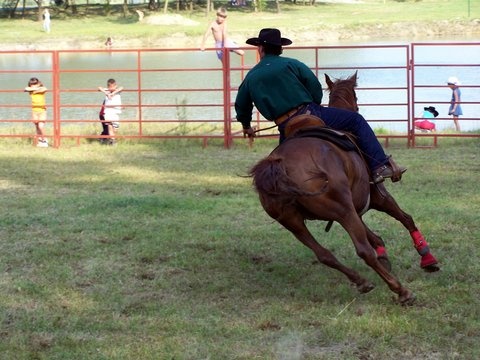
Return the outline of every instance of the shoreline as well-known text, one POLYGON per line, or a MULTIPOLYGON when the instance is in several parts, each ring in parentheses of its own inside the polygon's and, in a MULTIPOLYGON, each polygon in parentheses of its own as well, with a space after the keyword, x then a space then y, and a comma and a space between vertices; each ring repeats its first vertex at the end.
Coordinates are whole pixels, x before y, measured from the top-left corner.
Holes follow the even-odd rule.
MULTIPOLYGON (((416 42, 476 42, 480 36, 480 19, 475 19, 467 22, 463 21, 411 22, 404 22, 388 24, 380 24, 362 25, 357 28, 347 28, 343 26, 332 26, 319 29, 293 29, 283 30, 293 42, 293 46, 345 45, 377 43, 385 43, 392 44, 416 42)), ((104 50, 103 40, 91 37, 65 38, 49 37, 44 40, 33 42, 24 42, 12 44, 2 44, 2 51, 28 51, 63 50, 104 50)), ((187 35, 183 32, 175 32, 168 36, 154 38, 150 37, 141 39, 136 38, 120 37, 114 39, 114 49, 181 48, 188 48, 199 49, 201 37, 187 35)), ((230 31, 230 37, 243 47, 242 40, 252 36, 252 33, 230 31)))

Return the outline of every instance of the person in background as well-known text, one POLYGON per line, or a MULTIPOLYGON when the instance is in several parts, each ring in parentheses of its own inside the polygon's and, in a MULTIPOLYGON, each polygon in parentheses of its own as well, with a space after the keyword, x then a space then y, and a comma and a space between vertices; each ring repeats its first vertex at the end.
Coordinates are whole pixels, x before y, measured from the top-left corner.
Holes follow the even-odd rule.
POLYGON ((49 10, 47 9, 45 9, 43 13, 43 28, 46 33, 49 33, 50 31, 50 26, 51 22, 49 10))
POLYGON ((102 87, 98 87, 98 90, 105 94, 105 97, 100 116, 103 110, 104 121, 102 123, 102 128, 104 123, 108 128, 108 136, 110 137, 106 143, 110 145, 115 145, 115 129, 119 129, 119 116, 122 111, 122 103, 120 94, 123 89, 123 87, 117 85, 116 81, 113 79, 108 79, 106 88, 102 87))
POLYGON ((32 120, 36 128, 37 140, 37 147, 48 147, 48 142, 45 136, 44 129, 45 124, 47 116, 45 94, 47 90, 39 80, 38 78, 32 77, 29 81, 27 87, 25 87, 24 91, 29 93, 31 97, 32 109, 32 120))
POLYGON ((108 37, 105 42, 104 44, 108 49, 112 49, 111 48, 113 45, 113 41, 111 37, 108 37))
POLYGON ((461 92, 459 88, 460 82, 457 77, 452 76, 448 78, 447 83, 448 87, 452 90, 452 96, 448 113, 448 115, 452 115, 456 131, 460 132, 459 117, 461 115, 463 115, 462 109, 460 104, 461 102, 461 92))
POLYGON ((204 51, 205 47, 205 43, 210 33, 212 33, 215 41, 215 46, 217 49, 216 53, 219 60, 223 61, 223 48, 227 48, 239 55, 242 56, 244 55, 244 51, 240 49, 238 45, 227 36, 227 24, 226 20, 227 16, 227 11, 224 7, 220 7, 217 11, 216 15, 216 19, 210 23, 203 37, 201 46, 201 50, 204 51))
POLYGON ((434 122, 427 120, 429 119, 433 119, 439 115, 438 111, 436 111, 435 107, 431 106, 427 107, 424 107, 424 112, 423 110, 422 119, 424 120, 418 120, 414 122, 414 126, 418 129, 424 131, 430 131, 434 132, 436 130, 436 126, 434 122))
MULTIPOLYGON (((99 135, 102 136, 108 136, 109 134, 109 128, 106 122, 105 121, 105 99, 102 104, 101 108, 99 112, 99 119, 101 123, 102 127, 102 133, 99 135)), ((100 138, 99 141, 103 144, 107 143, 108 139, 102 138, 100 138)))
POLYGON ((283 46, 292 44, 291 40, 282 37, 279 29, 267 28, 261 30, 258 37, 247 39, 247 44, 256 46, 260 57, 260 62, 249 71, 239 88, 235 102, 235 108, 238 121, 242 124, 244 136, 253 137, 255 133, 251 126, 252 114, 254 104, 264 118, 277 123, 281 142, 285 140, 285 128, 288 122, 297 115, 308 114, 318 117, 324 121, 326 125, 334 129, 349 132, 356 136, 358 146, 362 152, 370 169, 373 183, 381 183, 387 178, 395 177, 398 181, 407 168, 399 168, 397 173, 393 169, 389 158, 385 153, 374 133, 364 118, 359 113, 342 109, 320 106, 323 95, 322 86, 318 79, 308 66, 295 59, 280 56, 283 51, 283 46))

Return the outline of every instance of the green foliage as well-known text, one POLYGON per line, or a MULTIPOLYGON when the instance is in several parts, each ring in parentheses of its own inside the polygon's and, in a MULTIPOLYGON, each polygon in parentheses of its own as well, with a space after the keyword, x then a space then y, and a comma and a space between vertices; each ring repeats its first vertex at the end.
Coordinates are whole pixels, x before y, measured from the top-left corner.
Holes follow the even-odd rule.
POLYGON ((253 148, 239 140, 231 151, 212 140, 205 149, 196 141, 119 142, 117 147, 105 147, 97 143, 38 149, 24 142, 2 140, 0 147, 0 311, 2 359, 354 359, 474 359, 479 357, 480 271, 475 255, 480 244, 478 176, 480 170, 479 139, 440 139, 438 149, 406 149, 404 144, 387 149, 399 164, 409 167, 401 183, 386 184, 403 209, 413 216, 443 268, 435 275, 421 272, 418 257, 404 228, 388 216, 372 211, 363 218, 385 240, 396 277, 417 294, 417 304, 406 309, 398 305, 388 287, 356 255, 350 239, 336 223, 328 234, 322 222, 307 223, 322 245, 332 250, 341 261, 367 277, 378 287, 369 294, 359 295, 341 274, 318 263, 312 253, 264 213, 248 178, 243 177, 251 166, 275 147, 275 140, 257 139, 253 148))
POLYGON ((187 110, 186 106, 188 102, 186 97, 182 97, 179 101, 177 98, 175 99, 176 107, 176 114, 177 120, 181 120, 180 121, 189 119, 188 118, 187 115, 187 110))

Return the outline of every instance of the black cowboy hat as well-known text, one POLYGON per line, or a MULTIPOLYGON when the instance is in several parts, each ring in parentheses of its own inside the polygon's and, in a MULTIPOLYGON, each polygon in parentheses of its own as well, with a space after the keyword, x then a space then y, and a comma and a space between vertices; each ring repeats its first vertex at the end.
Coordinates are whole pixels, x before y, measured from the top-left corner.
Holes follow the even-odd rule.
POLYGON ((282 38, 280 30, 273 28, 265 28, 260 31, 258 37, 250 38, 246 42, 247 44, 257 46, 266 44, 278 46, 284 46, 292 44, 291 40, 287 38, 282 38))
POLYGON ((436 117, 439 115, 438 111, 436 111, 435 107, 431 106, 427 107, 424 107, 424 110, 429 112, 433 114, 435 118, 436 117))

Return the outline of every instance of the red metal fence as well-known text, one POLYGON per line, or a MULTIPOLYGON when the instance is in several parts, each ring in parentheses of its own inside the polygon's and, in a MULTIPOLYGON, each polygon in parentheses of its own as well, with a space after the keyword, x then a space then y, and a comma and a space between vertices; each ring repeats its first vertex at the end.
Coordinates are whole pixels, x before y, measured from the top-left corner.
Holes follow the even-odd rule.
MULTIPOLYGON (((107 78, 115 78, 124 88, 122 96, 124 110, 121 116, 121 128, 116 137, 125 139, 150 138, 174 139, 183 138, 201 138, 206 144, 209 139, 222 139, 225 147, 230 147, 235 139, 241 137, 241 126, 234 119, 233 104, 238 87, 247 72, 258 60, 256 48, 248 47, 244 57, 224 51, 224 62, 218 61, 213 48, 202 52, 192 49, 138 49, 24 52, 20 51, 0 52, 0 138, 35 138, 30 118, 30 98, 22 92, 29 78, 33 76, 40 78, 48 89, 47 98, 48 117, 47 134, 54 146, 59 147, 65 139, 73 139, 79 145, 83 139, 100 139, 98 114, 103 97, 97 90, 98 86, 106 86, 107 78)), ((386 145, 393 138, 403 139, 408 147, 422 145, 418 138, 429 137, 436 146, 438 138, 456 136, 478 137, 480 125, 479 111, 480 65, 473 60, 480 58, 480 43, 415 43, 408 45, 388 45, 293 47, 285 49, 285 56, 295 57, 306 63, 324 84, 323 72, 332 77, 343 78, 358 70, 359 84, 357 91, 361 112, 375 130, 379 138, 385 139, 386 145), (446 78, 454 74, 463 80, 464 97, 462 101, 465 116, 461 117, 462 124, 467 123, 475 131, 422 133, 414 129, 413 124, 418 117, 423 106, 432 105, 443 108, 437 120, 438 125, 453 121, 443 110, 448 106, 450 93, 446 85, 446 78)), ((254 117, 257 127, 266 128, 272 124, 255 112, 254 117)), ((267 134, 274 137, 277 131, 273 130, 267 134)))

